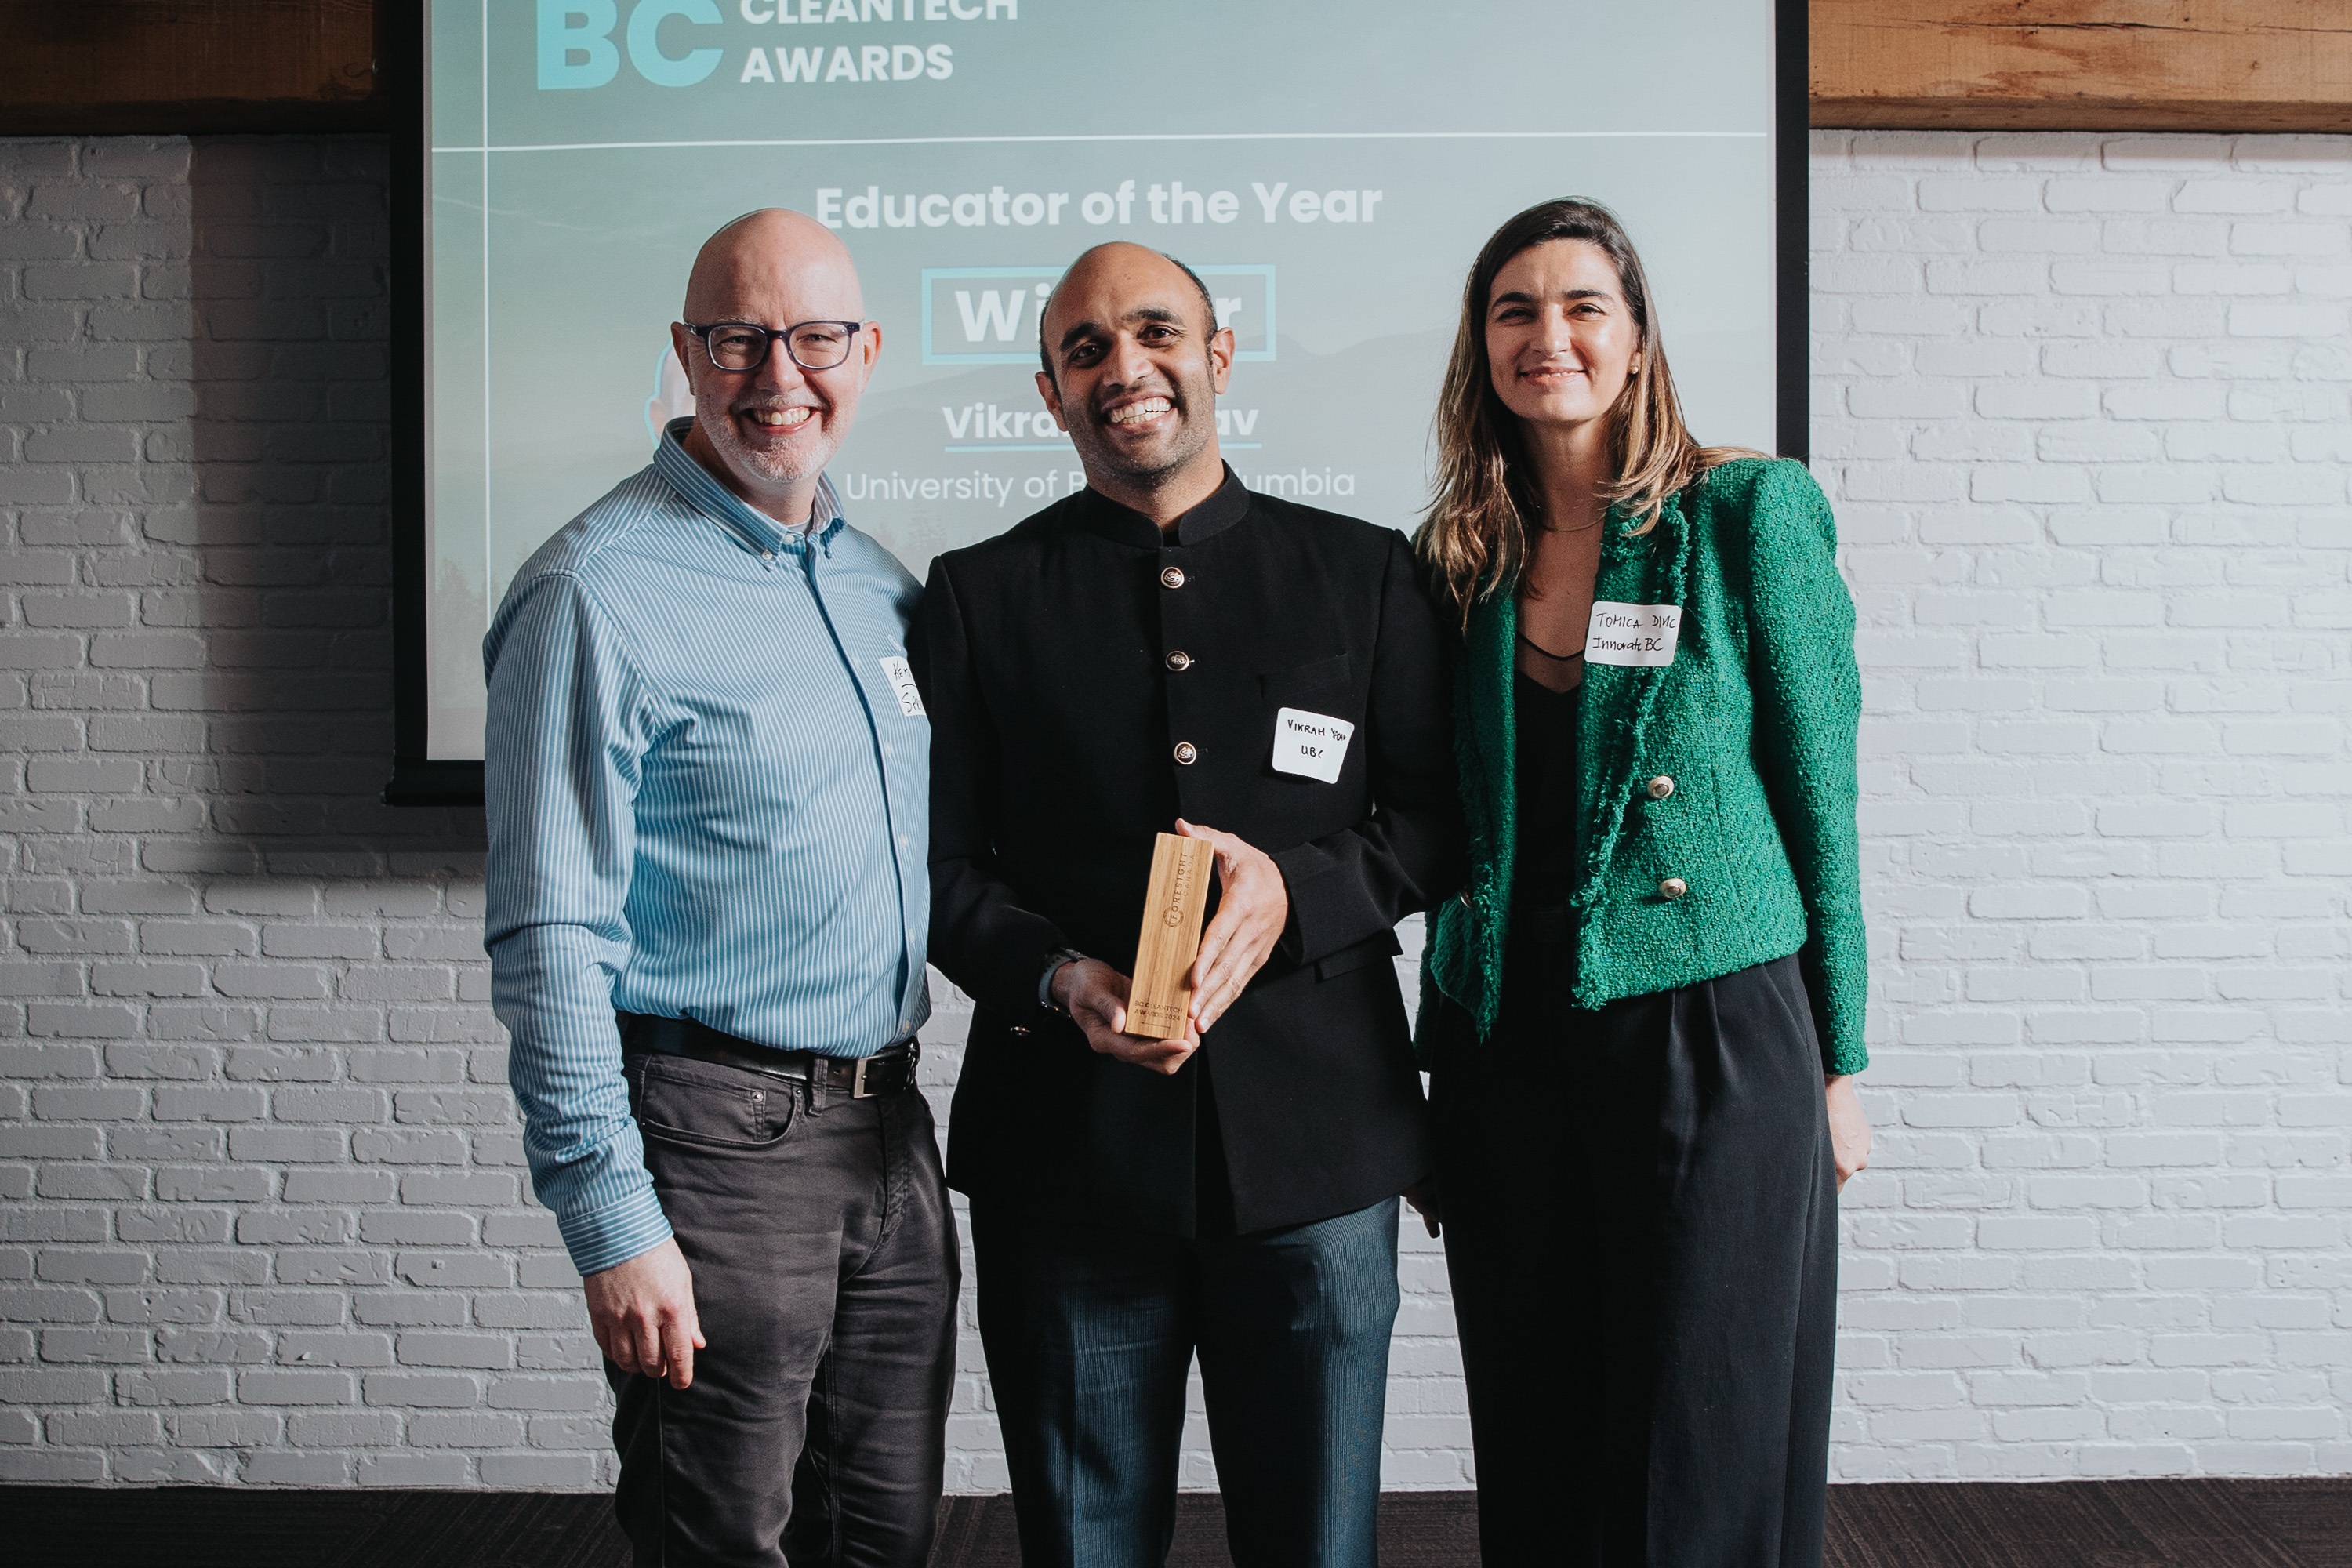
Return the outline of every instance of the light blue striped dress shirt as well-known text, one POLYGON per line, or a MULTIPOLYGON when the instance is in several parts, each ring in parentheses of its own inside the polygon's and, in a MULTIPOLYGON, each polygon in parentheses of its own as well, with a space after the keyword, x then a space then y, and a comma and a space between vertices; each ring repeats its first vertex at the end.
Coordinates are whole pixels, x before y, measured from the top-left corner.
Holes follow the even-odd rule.
POLYGON ((820 485, 812 541, 746 507, 687 454, 675 422, 650 464, 552 536, 518 573, 484 640, 488 694, 485 773, 489 847, 485 939, 534 1183, 583 1274, 622 1263, 669 1237, 627 1103, 615 1010, 697 1020, 772 1047, 862 1057, 910 1034, 927 1019, 929 725, 908 675, 905 637, 920 585, 884 547, 843 521, 829 481, 820 485))

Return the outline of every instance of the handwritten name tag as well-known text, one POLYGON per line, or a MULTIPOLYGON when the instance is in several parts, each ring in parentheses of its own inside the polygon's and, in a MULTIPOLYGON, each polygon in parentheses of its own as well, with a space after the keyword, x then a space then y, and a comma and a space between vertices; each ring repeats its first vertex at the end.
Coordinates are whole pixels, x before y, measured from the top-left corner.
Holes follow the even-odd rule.
POLYGON ((913 677, 909 661, 902 657, 882 657, 878 662, 887 680, 892 689, 904 715, 910 718, 927 716, 918 684, 913 677))
POLYGON ((1678 640, 1681 607, 1670 605, 1644 605, 1597 600, 1592 605, 1585 656, 1587 663, 1635 667, 1666 667, 1673 663, 1678 640))
POLYGON ((1355 725, 1342 719, 1286 707, 1277 711, 1273 765, 1276 771, 1336 784, 1355 725))

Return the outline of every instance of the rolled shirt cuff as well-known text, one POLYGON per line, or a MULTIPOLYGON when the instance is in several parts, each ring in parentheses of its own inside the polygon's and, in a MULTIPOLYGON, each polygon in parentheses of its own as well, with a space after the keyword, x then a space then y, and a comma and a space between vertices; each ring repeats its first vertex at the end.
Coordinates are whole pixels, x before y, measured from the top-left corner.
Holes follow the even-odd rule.
POLYGON ((588 1213, 558 1216, 559 1229, 575 1268, 583 1277, 607 1269, 654 1248, 671 1237, 673 1232, 649 1184, 645 1190, 605 1207, 588 1213))

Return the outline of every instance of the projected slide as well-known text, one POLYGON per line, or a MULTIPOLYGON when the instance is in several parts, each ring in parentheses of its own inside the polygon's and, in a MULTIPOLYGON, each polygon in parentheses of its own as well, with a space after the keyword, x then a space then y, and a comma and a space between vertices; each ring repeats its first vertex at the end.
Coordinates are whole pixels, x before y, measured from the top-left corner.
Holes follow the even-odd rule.
POLYGON ((922 575, 935 552, 995 534, 1084 480, 1033 387, 1038 308, 1059 270, 1088 245, 1122 237, 1172 253, 1201 271, 1241 352, 1217 424, 1228 461, 1252 487, 1409 529, 1427 498, 1430 418, 1469 259, 1501 219, 1540 198, 1579 194, 1613 205, 1644 250, 1690 419, 1702 439, 1771 447, 1774 435, 1772 6, 1759 0, 1499 0, 1472 7, 1394 0, 436 0, 429 12, 426 630, 429 757, 481 757, 480 636, 513 571, 554 530, 646 460, 660 423, 692 407, 667 338, 698 244, 727 219, 761 205, 791 205, 835 227, 855 255, 884 342, 858 424, 832 471, 849 517, 922 575))

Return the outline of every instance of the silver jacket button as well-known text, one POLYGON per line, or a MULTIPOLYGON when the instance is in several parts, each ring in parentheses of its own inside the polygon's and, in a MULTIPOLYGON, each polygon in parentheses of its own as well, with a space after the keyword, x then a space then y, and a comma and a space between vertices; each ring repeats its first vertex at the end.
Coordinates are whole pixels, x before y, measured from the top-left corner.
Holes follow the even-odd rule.
POLYGON ((1165 658, 1166 667, 1171 670, 1180 672, 1188 668, 1193 661, 1188 654, 1181 650, 1169 652, 1165 658))
POLYGON ((1170 566, 1163 569, 1160 574, 1160 580, 1164 587, 1171 590, 1181 588, 1185 583, 1185 574, 1181 568, 1170 566))
POLYGON ((1188 742, 1177 743, 1173 749, 1174 759, 1179 764, 1190 765, 1196 760, 1198 753, 1194 745, 1188 742))
POLYGON ((1655 802, 1664 800, 1675 792, 1675 781, 1669 776, 1662 774, 1650 779, 1645 787, 1648 797, 1655 802))
POLYGON ((1677 877, 1668 877, 1661 880, 1657 886, 1658 896, 1662 899, 1670 901, 1681 899, 1688 891, 1688 885, 1684 879, 1677 877))

